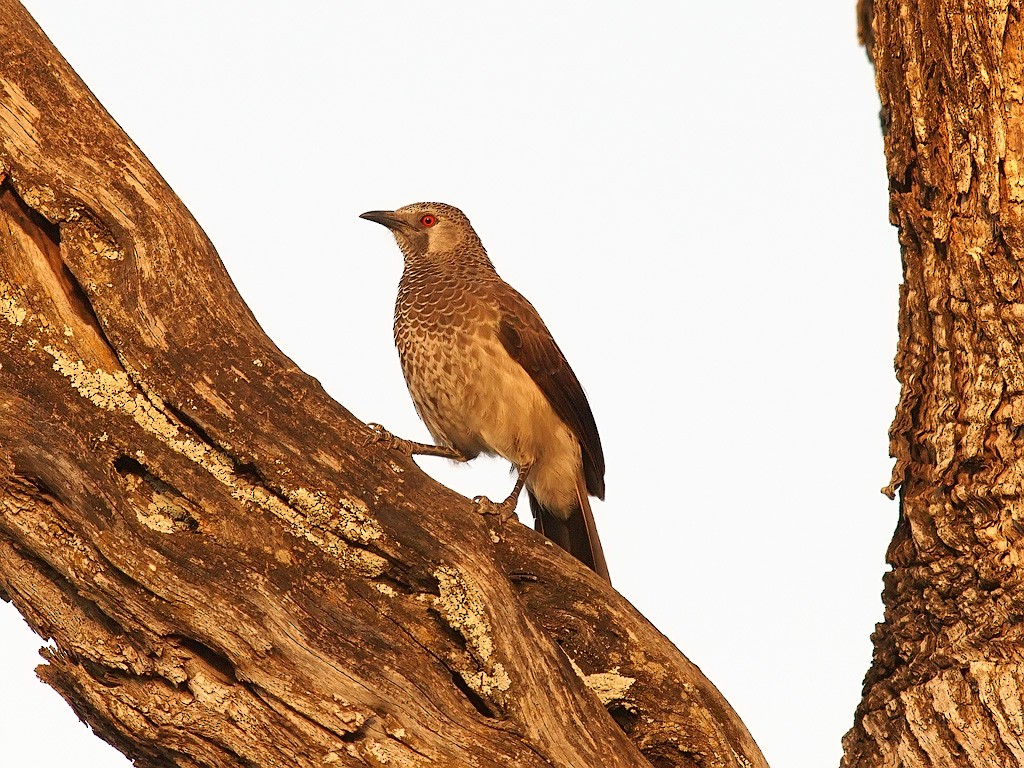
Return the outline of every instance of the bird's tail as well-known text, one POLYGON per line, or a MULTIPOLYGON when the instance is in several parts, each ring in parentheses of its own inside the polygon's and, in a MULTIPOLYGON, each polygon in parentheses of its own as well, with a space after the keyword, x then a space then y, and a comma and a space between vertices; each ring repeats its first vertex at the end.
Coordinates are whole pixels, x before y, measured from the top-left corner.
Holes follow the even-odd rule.
POLYGON ((582 475, 578 478, 576 493, 579 507, 565 520, 541 505, 532 492, 528 493, 530 505, 535 519, 535 529, 582 562, 610 583, 610 579, 606 562, 589 502, 589 498, 582 475))

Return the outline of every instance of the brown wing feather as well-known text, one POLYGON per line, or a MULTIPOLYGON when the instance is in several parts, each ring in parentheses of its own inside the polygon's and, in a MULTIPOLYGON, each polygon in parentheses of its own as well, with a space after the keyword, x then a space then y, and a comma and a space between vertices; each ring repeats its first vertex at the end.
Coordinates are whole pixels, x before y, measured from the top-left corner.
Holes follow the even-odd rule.
POLYGON ((595 421, 585 393, 570 366, 537 312, 527 299, 509 286, 507 291, 502 291, 498 302, 501 313, 498 334, 505 349, 529 374, 547 398, 558 415, 574 433, 581 446, 587 492, 603 500, 605 489, 604 485, 605 463, 600 439, 595 421))

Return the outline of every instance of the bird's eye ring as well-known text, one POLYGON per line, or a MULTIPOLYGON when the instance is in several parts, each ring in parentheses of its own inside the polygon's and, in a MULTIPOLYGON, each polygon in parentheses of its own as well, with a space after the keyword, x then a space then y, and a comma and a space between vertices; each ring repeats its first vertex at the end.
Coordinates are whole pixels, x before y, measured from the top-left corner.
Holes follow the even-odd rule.
POLYGON ((436 217, 431 214, 426 214, 421 217, 420 222, 422 226, 427 227, 432 227, 436 222, 436 217))

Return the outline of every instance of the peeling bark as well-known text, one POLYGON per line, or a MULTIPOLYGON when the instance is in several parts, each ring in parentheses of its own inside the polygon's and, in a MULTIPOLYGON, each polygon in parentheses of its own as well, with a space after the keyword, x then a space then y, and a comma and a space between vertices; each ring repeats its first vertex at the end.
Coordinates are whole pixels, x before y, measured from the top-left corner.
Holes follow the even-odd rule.
POLYGON ((860 0, 861 37, 876 68, 891 194, 890 220, 898 227, 904 265, 896 365, 903 390, 891 432, 891 449, 896 462, 888 494, 899 492, 902 514, 887 555, 893 570, 884 577, 885 620, 874 634, 875 653, 853 729, 845 736, 843 766, 1018 766, 1024 763, 1024 643, 1024 557, 1022 487, 1024 480, 1024 283, 1024 29, 1019 2, 960 0, 860 0))
POLYGON ((429 480, 411 460, 366 442, 370 432, 270 343, 233 287, 211 244, 180 202, 14 0, 0 0, 0 596, 14 603, 37 633, 55 643, 39 672, 101 736, 142 766, 474 765, 479 766, 767 766, 750 736, 712 684, 606 583, 522 525, 493 528, 465 499, 429 480))

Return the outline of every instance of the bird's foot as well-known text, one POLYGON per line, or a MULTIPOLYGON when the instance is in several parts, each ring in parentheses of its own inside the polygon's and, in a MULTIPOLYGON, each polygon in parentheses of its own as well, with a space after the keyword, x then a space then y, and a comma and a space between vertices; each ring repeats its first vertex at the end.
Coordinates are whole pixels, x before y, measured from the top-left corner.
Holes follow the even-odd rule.
POLYGON ((500 503, 495 503, 483 495, 474 497, 472 500, 477 512, 484 515, 497 515, 499 524, 503 524, 508 520, 515 516, 515 511, 518 499, 518 494, 517 494, 500 503))
POLYGON ((413 456, 415 446, 412 442, 395 436, 381 425, 376 423, 370 423, 366 425, 370 430, 370 434, 364 443, 365 446, 378 444, 383 445, 386 449, 398 451, 408 456, 413 456))
POLYGON ((504 501, 498 504, 494 503, 485 496, 475 496, 473 502, 479 514, 497 514, 500 525, 515 516, 515 511, 519 497, 531 469, 531 464, 518 468, 518 474, 517 481, 512 491, 504 501))
POLYGON ((396 437, 381 425, 374 423, 369 423, 370 434, 363 445, 381 444, 390 450, 398 451, 408 456, 420 455, 435 456, 463 462, 468 461, 470 457, 464 454, 457 449, 447 446, 430 445, 396 437))

